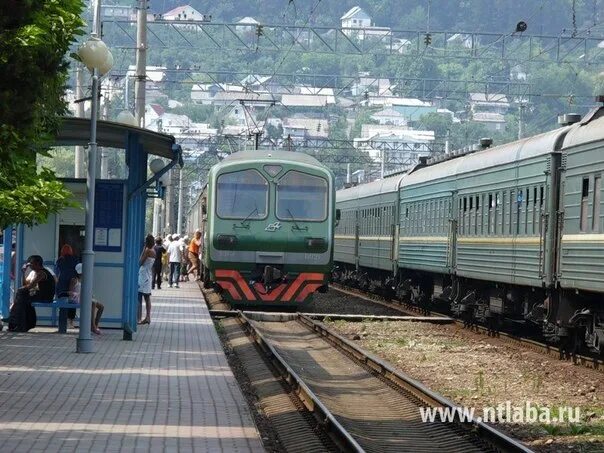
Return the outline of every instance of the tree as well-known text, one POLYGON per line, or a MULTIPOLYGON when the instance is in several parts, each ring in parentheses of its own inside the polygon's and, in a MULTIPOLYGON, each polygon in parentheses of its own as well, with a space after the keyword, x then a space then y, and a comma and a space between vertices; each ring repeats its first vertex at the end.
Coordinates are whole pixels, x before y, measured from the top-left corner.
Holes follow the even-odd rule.
POLYGON ((16 223, 31 224, 45 221, 48 215, 59 210, 69 204, 70 194, 49 169, 36 169, 36 157, 39 153, 46 154, 60 127, 60 117, 67 111, 63 96, 67 74, 66 54, 76 34, 80 34, 83 23, 80 17, 83 7, 82 0, 3 0, 0 4, 0 104, 0 216, 0 228, 16 223))

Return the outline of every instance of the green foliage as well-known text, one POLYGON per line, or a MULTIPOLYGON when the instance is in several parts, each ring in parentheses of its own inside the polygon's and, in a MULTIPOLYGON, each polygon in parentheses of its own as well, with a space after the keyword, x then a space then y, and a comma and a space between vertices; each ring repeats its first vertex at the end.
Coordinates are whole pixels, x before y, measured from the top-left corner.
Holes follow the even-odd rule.
POLYGON ((69 203, 69 193, 56 179, 52 171, 45 169, 38 170, 36 166, 36 154, 46 153, 60 126, 60 117, 66 110, 63 96, 66 79, 67 64, 65 57, 75 35, 79 34, 84 22, 79 18, 83 8, 82 0, 4 0, 0 5, 0 117, 0 212, 0 228, 15 223, 31 224, 44 221, 48 214, 57 211, 69 203))

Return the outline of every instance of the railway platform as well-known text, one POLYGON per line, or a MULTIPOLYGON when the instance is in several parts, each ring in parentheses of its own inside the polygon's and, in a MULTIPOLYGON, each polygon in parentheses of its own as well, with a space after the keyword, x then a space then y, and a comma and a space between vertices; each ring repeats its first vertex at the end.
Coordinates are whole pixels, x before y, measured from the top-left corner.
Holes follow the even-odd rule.
POLYGON ((179 451, 219 451, 258 452, 264 449, 246 402, 230 369, 206 306, 200 302, 201 294, 197 285, 192 282, 181 284, 181 289, 171 289, 166 286, 152 295, 153 312, 151 325, 140 327, 134 341, 122 341, 122 331, 106 329, 95 341, 93 354, 75 354, 77 330, 69 330, 67 334, 58 334, 55 328, 37 328, 27 333, 0 332, 0 444, 3 451, 179 451))

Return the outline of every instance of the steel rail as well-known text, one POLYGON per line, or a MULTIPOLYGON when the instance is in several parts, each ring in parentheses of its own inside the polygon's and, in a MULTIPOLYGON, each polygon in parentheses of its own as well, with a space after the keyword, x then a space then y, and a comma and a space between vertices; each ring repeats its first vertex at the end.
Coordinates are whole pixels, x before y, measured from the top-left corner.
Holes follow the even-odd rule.
MULTIPOLYGON (((390 364, 355 344, 327 327, 323 324, 301 314, 299 320, 306 326, 319 334, 337 348, 351 355, 357 360, 368 366, 395 386, 411 394, 425 404, 435 407, 448 407, 457 415, 462 413, 463 409, 448 399, 431 390, 418 381, 393 368, 390 364)), ((513 452, 531 452, 532 450, 513 438, 475 418, 469 421, 463 422, 456 416, 458 423, 474 430, 480 438, 486 441, 500 451, 513 452)))
POLYGON ((348 450, 361 453, 365 451, 337 420, 334 416, 300 377, 286 362, 276 350, 257 329, 255 329, 246 314, 241 313, 239 319, 245 329, 252 337, 266 354, 270 357, 282 376, 293 389, 296 394, 306 407, 311 412, 320 420, 323 427, 334 436, 337 442, 348 450))

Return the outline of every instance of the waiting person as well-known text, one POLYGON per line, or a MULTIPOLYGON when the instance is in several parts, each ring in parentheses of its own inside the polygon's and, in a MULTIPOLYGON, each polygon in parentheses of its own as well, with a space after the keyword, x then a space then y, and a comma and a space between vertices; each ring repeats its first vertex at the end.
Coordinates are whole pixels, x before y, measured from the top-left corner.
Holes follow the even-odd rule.
MULTIPOLYGON (((70 286, 73 279, 77 277, 75 266, 78 264, 78 260, 74 255, 72 247, 68 244, 64 244, 61 249, 60 255, 55 264, 58 279, 56 286, 56 294, 58 298, 65 297, 69 297, 70 293, 70 286)), ((76 313, 76 309, 69 309, 67 315, 69 325, 72 329, 76 313)))
POLYGON ((201 244, 201 231, 197 230, 188 247, 188 253, 189 259, 191 263, 191 267, 189 268, 188 273, 193 273, 197 280, 199 280, 200 274, 200 266, 199 268, 200 261, 199 252, 201 244))
POLYGON ((55 279, 48 269, 44 268, 42 256, 36 255, 32 255, 28 259, 22 269, 24 277, 23 286, 17 290, 14 301, 10 309, 9 324, 9 331, 22 332, 28 331, 36 326, 37 319, 35 310, 30 304, 35 301, 46 302, 51 303, 54 297, 56 284, 55 279))
POLYGON ((191 265, 188 255, 187 250, 188 252, 189 243, 190 241, 186 235, 181 241, 181 258, 180 281, 182 282, 189 281, 188 270, 191 265))
MULTIPOLYGON (((75 276, 72 280, 70 285, 69 296, 71 301, 78 304, 80 303, 81 289, 82 263, 78 263, 75 267, 75 276)), ((100 322, 105 306, 93 297, 92 301, 91 324, 91 331, 98 335, 102 334, 99 328, 100 322)))
POLYGON ((164 241, 163 246, 167 253, 163 256, 162 261, 162 268, 163 280, 165 281, 169 281, 170 268, 169 263, 169 256, 167 252, 169 248, 169 246, 172 240, 172 235, 167 235, 164 241))
POLYGON ((166 253, 166 249, 163 247, 163 243, 162 238, 158 236, 155 239, 155 245, 153 249, 155 252, 155 259, 152 270, 152 289, 154 289, 157 284, 157 289, 161 289, 162 277, 162 262, 163 258, 166 253))
POLYGON ((154 249, 154 236, 150 234, 146 236, 143 250, 139 259, 138 288, 138 324, 150 324, 151 318, 151 302, 152 280, 152 269, 156 256, 154 249), (146 317, 142 320, 142 299, 145 298, 146 312, 146 317))
POLYGON ((182 257, 181 246, 178 235, 175 235, 168 248, 169 262, 170 267, 169 286, 173 288, 173 283, 177 289, 179 288, 180 266, 182 257))

